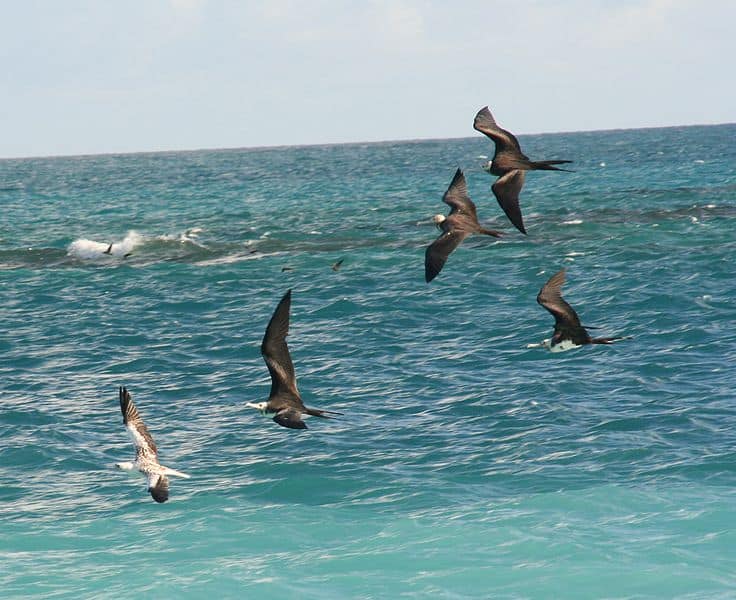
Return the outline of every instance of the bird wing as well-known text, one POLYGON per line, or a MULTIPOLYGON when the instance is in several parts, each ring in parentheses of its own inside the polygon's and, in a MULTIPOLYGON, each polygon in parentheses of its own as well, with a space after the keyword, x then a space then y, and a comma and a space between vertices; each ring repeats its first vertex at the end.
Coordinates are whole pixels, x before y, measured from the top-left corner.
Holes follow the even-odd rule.
POLYGON ((136 454, 155 457, 157 453, 157 448, 151 435, 139 414, 130 394, 125 387, 120 387, 119 392, 120 405, 123 416, 123 421, 136 447, 136 454))
POLYGON ((443 201, 452 208, 450 214, 459 213, 468 215, 477 220, 477 214, 475 205, 468 195, 466 181, 462 170, 458 168, 448 188, 443 197, 443 201))
POLYGON ((302 419, 300 411, 294 408, 283 408, 274 415, 273 420, 281 426, 294 429, 306 429, 307 427, 302 419))
POLYGON ((165 475, 157 473, 149 473, 147 478, 148 486, 148 490, 155 501, 161 503, 165 502, 169 497, 169 479, 165 475))
POLYGON ((431 244, 427 248, 425 254, 425 279, 427 283, 433 280, 439 273, 442 269, 450 253, 458 247, 468 234, 468 232, 458 229, 451 229, 442 234, 431 244))
POLYGON ((297 386, 294 368, 286 341, 289 327, 289 316, 291 297, 291 290, 288 290, 280 301, 269 322, 261 346, 261 353, 269 370, 272 382, 270 398, 279 397, 291 397, 300 398, 297 386))
POLYGON ((499 204, 506 215, 515 227, 521 232, 526 234, 519 203, 519 194, 524 183, 525 177, 524 170, 513 170, 498 178, 492 186, 492 190, 499 204))
POLYGON ((561 288, 565 281, 565 270, 564 268, 549 279, 547 283, 542 287, 537 297, 537 302, 552 314, 555 318, 555 339, 571 339, 577 343, 585 342, 589 337, 576 312, 561 296, 561 288))
POLYGON ((498 126, 487 106, 479 111, 475 117, 473 127, 478 131, 484 134, 494 141, 497 153, 503 151, 511 149, 521 153, 520 145, 516 137, 511 133, 498 126))

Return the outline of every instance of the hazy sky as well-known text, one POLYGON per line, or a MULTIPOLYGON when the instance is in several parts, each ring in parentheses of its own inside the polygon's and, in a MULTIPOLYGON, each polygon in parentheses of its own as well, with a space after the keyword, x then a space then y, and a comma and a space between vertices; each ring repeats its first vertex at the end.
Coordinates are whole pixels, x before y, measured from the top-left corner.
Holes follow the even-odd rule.
POLYGON ((0 157, 472 136, 472 116, 487 103, 501 125, 517 133, 622 128, 736 121, 736 0, 374 0, 370 1, 306 0, 128 0, 0 1, 1 36, 0 41, 0 157))

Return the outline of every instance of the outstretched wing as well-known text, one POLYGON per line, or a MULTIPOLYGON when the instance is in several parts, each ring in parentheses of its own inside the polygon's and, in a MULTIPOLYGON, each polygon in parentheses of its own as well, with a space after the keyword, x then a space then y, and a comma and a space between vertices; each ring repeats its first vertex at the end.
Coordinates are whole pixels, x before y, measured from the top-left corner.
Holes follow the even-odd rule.
POLYGON ((119 393, 120 405, 124 423, 135 444, 137 455, 144 455, 156 457, 157 452, 157 448, 151 435, 139 414, 130 394, 125 387, 119 387, 119 393))
POLYGON ((509 172, 499 178, 492 186, 492 190, 499 204, 506 215, 515 227, 521 232, 526 234, 519 203, 519 194, 524 183, 525 175, 523 170, 516 169, 509 172))
POLYGON ((458 168, 448 188, 443 197, 443 201, 452 208, 450 214, 457 212, 468 215, 477 220, 477 214, 475 205, 469 197, 465 178, 462 170, 458 168))
POLYGON ((275 422, 284 427, 295 429, 307 429, 306 425, 302 419, 300 411, 292 408, 285 408, 278 411, 273 418, 275 422))
POLYGON ((152 497, 157 502, 162 503, 169 499, 169 480, 165 475, 154 473, 149 473, 147 480, 148 482, 148 490, 152 497))
POLYGON ((467 236, 467 232, 456 229, 452 229, 442 234, 431 244, 427 248, 425 254, 425 279, 428 284, 431 281, 439 274, 451 252, 455 250, 467 236))
POLYGON ((487 106, 482 108, 475 116, 473 128, 489 137, 496 145, 496 152, 511 150, 521 153, 520 145, 516 137, 511 133, 498 126, 487 106))
POLYGON ((261 353, 269 370, 272 382, 270 397, 285 396, 299 398, 294 368, 286 341, 289 327, 289 317, 291 297, 291 290, 288 290, 277 306, 267 327, 261 346, 261 353))
POLYGON ((561 296, 561 288, 565 281, 565 270, 564 268, 549 279, 547 283, 542 287, 537 297, 537 302, 552 314, 555 319, 555 339, 571 339, 577 343, 586 343, 590 339, 576 312, 561 296))

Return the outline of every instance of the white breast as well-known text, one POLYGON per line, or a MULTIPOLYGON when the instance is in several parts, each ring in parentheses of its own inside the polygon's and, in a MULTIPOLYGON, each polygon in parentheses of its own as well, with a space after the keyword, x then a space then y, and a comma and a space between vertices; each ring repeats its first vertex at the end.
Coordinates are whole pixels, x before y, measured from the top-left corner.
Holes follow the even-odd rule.
POLYGON ((554 345, 551 345, 549 349, 552 352, 562 352, 580 347, 580 345, 575 343, 571 340, 566 339, 554 345))

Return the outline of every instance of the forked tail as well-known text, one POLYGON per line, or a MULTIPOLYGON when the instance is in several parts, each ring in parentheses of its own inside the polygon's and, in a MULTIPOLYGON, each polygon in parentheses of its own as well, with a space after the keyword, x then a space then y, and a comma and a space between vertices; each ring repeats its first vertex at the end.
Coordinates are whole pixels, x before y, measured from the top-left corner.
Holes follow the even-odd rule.
POLYGON ((530 164, 533 170, 553 170, 560 171, 573 172, 572 170, 559 168, 552 165, 565 164, 570 163, 574 161, 568 160, 545 160, 532 162, 530 164))
POLYGON ((334 418, 333 415, 337 415, 341 416, 344 414, 339 412, 334 411, 306 408, 305 412, 310 415, 319 417, 324 418, 334 418))
POLYGON ((619 336, 615 337, 595 338, 591 339, 591 344, 611 344, 621 340, 631 339, 631 336, 619 336))

